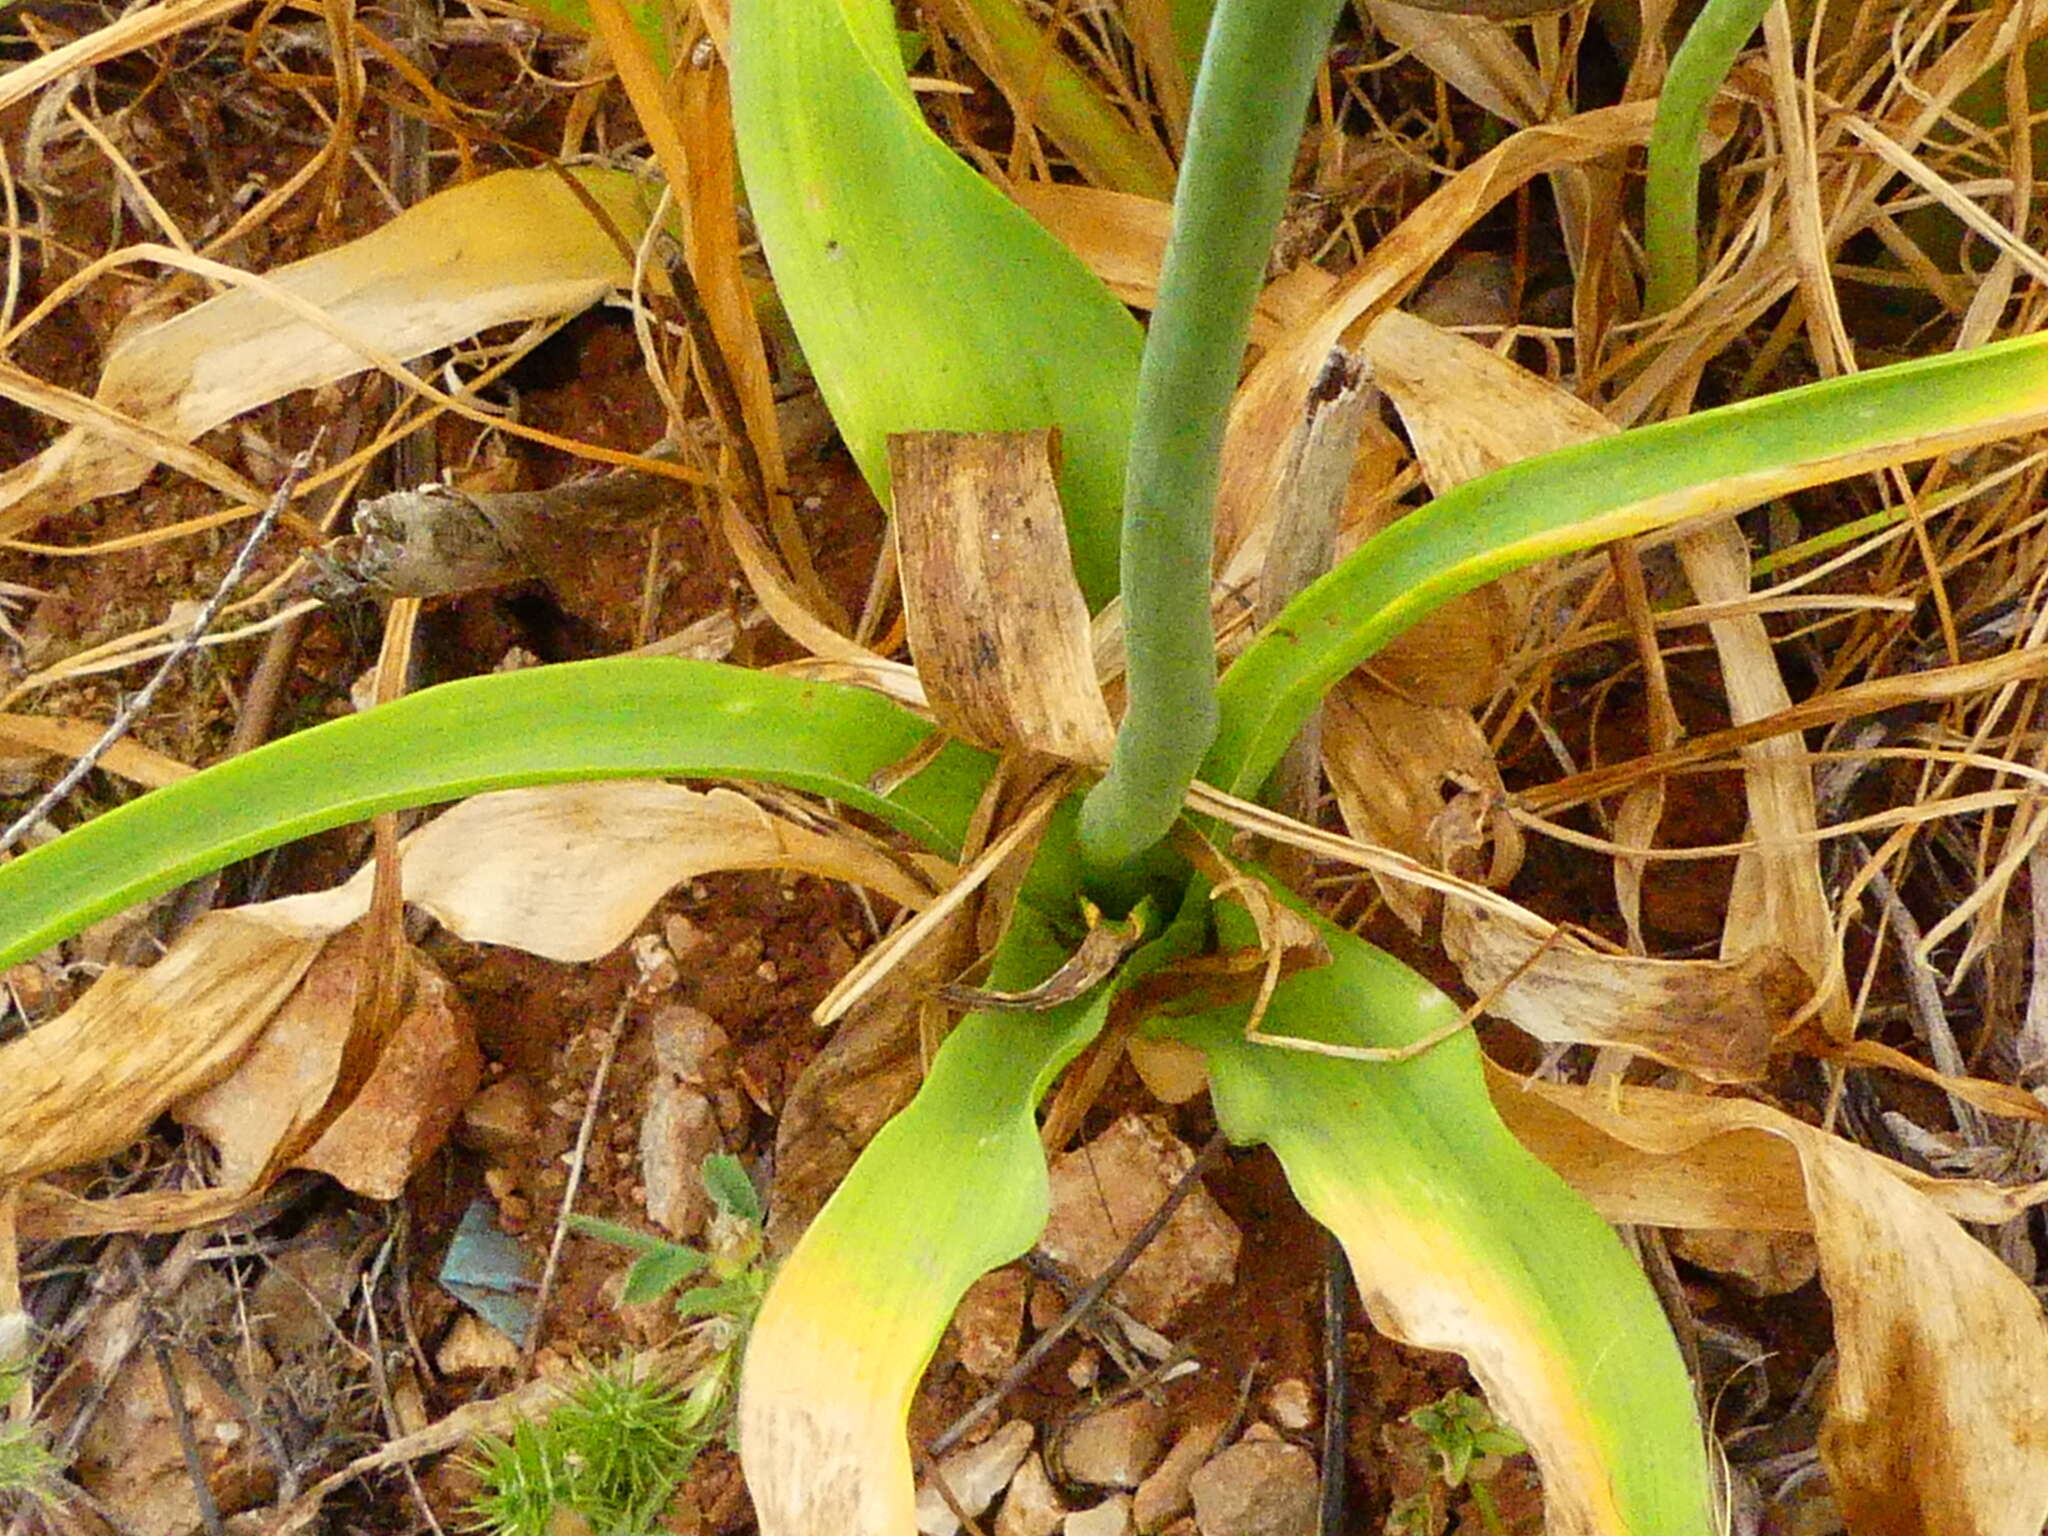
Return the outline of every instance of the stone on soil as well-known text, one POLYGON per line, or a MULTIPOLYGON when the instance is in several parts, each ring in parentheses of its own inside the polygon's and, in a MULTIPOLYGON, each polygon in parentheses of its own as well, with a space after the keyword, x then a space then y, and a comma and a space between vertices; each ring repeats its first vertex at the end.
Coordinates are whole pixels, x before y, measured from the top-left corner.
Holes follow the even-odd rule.
POLYGON ((1289 1377, 1278 1382, 1265 1394, 1265 1406, 1273 1424, 1283 1431, 1298 1433, 1308 1429, 1316 1420, 1317 1407, 1314 1391, 1308 1382, 1298 1377, 1289 1377))
POLYGON ((1168 1421, 1165 1408, 1140 1396, 1081 1418, 1068 1429, 1058 1442, 1058 1462, 1068 1481, 1089 1486, 1128 1489, 1137 1487, 1158 1457, 1168 1421))
MULTIPOLYGON (((1161 1118, 1127 1114, 1099 1138, 1055 1159, 1051 1166, 1052 1211, 1040 1248, 1080 1276, 1091 1277, 1105 1270, 1193 1164, 1195 1154, 1169 1131, 1161 1118)), ((1159 1235, 1111 1290, 1111 1299, 1152 1328, 1168 1330, 1175 1315, 1198 1295, 1231 1282, 1241 1238, 1236 1227, 1206 1190, 1197 1188, 1182 1203, 1159 1235)))
POLYGON ((1059 1530, 1068 1511, 1046 1474, 1042 1460, 1035 1452, 1024 1458, 1008 1488, 994 1526, 994 1536, 1051 1536, 1059 1530))
POLYGON ((686 1240, 701 1235, 714 1211, 714 1203, 703 1188, 701 1171, 704 1158, 723 1149, 723 1136, 712 1102, 702 1092, 659 1074, 652 1082, 641 1125, 640 1154, 645 1207, 650 1218, 676 1238, 686 1240))
MULTIPOLYGON (((954 1501, 968 1516, 979 1517, 1011 1480, 1031 1448, 1034 1432, 1029 1422, 1012 1419, 980 1444, 956 1451, 941 1460, 938 1469, 954 1501)), ((917 1527, 922 1536, 955 1536, 960 1529, 960 1520, 934 1483, 922 1483, 917 1490, 917 1527)))
POLYGON ((1063 1536, 1124 1536, 1131 1530, 1130 1501, 1127 1495, 1118 1494, 1089 1509, 1068 1515, 1064 1521, 1063 1536))
POLYGON ((1008 1266, 985 1275, 969 1288, 954 1317, 959 1363, 970 1373, 984 1380, 994 1380, 1016 1362, 1029 1278, 1020 1267, 1008 1266))
POLYGON ((1319 1487, 1315 1461, 1304 1449, 1278 1440, 1246 1440, 1219 1453, 1194 1474, 1189 1487, 1200 1536, 1315 1536, 1319 1487))
POLYGON ((1133 1503, 1133 1514, 1139 1532, 1157 1532, 1190 1509, 1189 1482, 1214 1450, 1226 1426, 1223 1421, 1213 1419, 1193 1424, 1181 1433, 1159 1464, 1139 1485, 1133 1503))
POLYGON ((520 1362, 519 1347, 504 1334, 470 1313, 462 1311, 456 1318, 436 1355, 436 1365, 443 1374, 454 1376, 517 1368, 520 1362))

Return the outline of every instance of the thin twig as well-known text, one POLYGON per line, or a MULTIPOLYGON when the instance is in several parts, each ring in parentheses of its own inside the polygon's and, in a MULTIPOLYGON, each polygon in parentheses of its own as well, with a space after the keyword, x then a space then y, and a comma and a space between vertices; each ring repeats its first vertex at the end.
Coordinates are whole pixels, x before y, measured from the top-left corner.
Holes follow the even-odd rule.
POLYGON ((1324 1414, 1320 1444, 1321 1482, 1317 1530, 1320 1536, 1342 1536, 1346 1523, 1349 1410, 1350 1403, 1347 1343, 1351 1310, 1352 1276, 1346 1252, 1334 1234, 1324 1235, 1322 1375, 1324 1414))
POLYGON ((290 500, 294 489, 309 469, 324 432, 323 428, 287 469, 275 493, 243 543, 229 569, 188 630, 171 649, 152 676, 115 717, 101 736, 60 779, 0 836, 0 853, 12 848, 69 795, 97 765, 101 758, 135 725, 173 672, 200 644, 253 564, 255 555, 290 500))
POLYGON ((582 1179, 600 1105, 633 999, 630 995, 619 1007, 613 1021, 604 1036, 599 1059, 574 1148, 567 1181, 540 1282, 537 1289, 532 1322, 522 1345, 522 1367, 530 1367, 539 1343, 571 1217, 582 1179))
MULTIPOLYGON (((1900 965, 1905 977, 1909 1012, 1916 1031, 1926 1042, 1935 1067, 1949 1078, 1961 1078, 1970 1075, 1947 1016, 1936 976, 1931 966, 1919 958, 1922 938, 1920 925, 1881 866, 1871 865, 1870 888, 1884 908, 1897 934, 1900 965)), ((1950 1091, 1947 1095, 1958 1133, 1973 1147, 1997 1145, 1980 1111, 1960 1095, 1950 1091)), ((1852 855, 1868 863, 1870 854, 1858 841, 1851 844, 1852 855)))
MULTIPOLYGON (((365 1324, 370 1340, 369 1359, 371 1375, 389 1437, 396 1439, 404 1433, 391 1390, 376 1317, 375 1288, 395 1243, 397 1232, 394 1226, 391 1236, 382 1247, 369 1273, 361 1277, 365 1324)), ((426 1496, 411 1461, 400 1461, 399 1467, 414 1500, 435 1536, 447 1536, 445 1531, 426 1496)), ((292 1500, 280 1497, 280 1505, 289 1504, 292 1500)))
POLYGON ((207 1478, 204 1461, 162 1331, 164 1320, 161 1312, 152 1311, 149 1341, 159 1372, 168 1410, 171 1414, 202 1524, 209 1536, 225 1536, 223 1522, 207 1478))
POLYGON ((987 1392, 926 1447, 934 1458, 954 1448, 979 1421, 991 1414, 1032 1373, 1062 1338, 1081 1323, 1156 1237, 1201 1179, 1220 1162, 1230 1143, 1220 1131, 1208 1143, 1148 1220, 1142 1225, 1109 1266, 1078 1293, 1062 1315, 987 1392))

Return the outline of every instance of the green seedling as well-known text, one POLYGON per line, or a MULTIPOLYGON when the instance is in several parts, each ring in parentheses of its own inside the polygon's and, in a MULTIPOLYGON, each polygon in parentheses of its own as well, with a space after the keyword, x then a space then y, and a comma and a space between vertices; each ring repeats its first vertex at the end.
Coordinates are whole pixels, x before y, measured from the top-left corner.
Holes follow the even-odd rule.
POLYGON ((702 1179, 717 1208, 707 1249, 698 1250, 593 1217, 571 1217, 571 1229, 636 1254, 621 1299, 629 1305, 651 1304, 671 1295, 678 1315, 699 1321, 696 1334, 708 1352, 683 1386, 615 1370, 594 1374, 541 1424, 521 1423, 510 1438, 483 1441, 472 1463, 484 1488, 472 1504, 473 1528, 493 1536, 559 1536, 564 1512, 602 1536, 635 1536, 652 1528, 702 1449, 729 1434, 734 1387, 747 1338, 767 1285, 758 1197, 742 1165, 727 1154, 714 1154, 703 1163, 702 1179))
POLYGON ((636 1254, 621 1293, 627 1305, 648 1305, 673 1292, 675 1310, 684 1317, 724 1318, 743 1335, 751 1326, 768 1281, 763 1257, 762 1214, 757 1193, 739 1160, 723 1153, 706 1157, 702 1170, 703 1185, 716 1206, 708 1251, 668 1241, 610 1221, 580 1215, 571 1217, 571 1229, 636 1254), (709 1282, 685 1288, 685 1283, 702 1276, 709 1282))
POLYGON ((470 1529, 494 1536, 558 1536, 563 1529, 586 1529, 600 1536, 638 1536, 651 1531, 700 1452, 720 1435, 720 1402, 696 1390, 606 1370, 592 1374, 541 1423, 521 1422, 509 1437, 481 1441, 469 1464, 483 1486, 470 1505, 470 1529))
POLYGON ((40 1498, 53 1492, 59 1468, 43 1437, 39 1426, 32 1420, 15 1419, 9 1409, 30 1380, 32 1361, 0 1357, 0 1498, 40 1498))
POLYGON ((1446 1488, 1468 1486, 1485 1528, 1493 1536, 1505 1536, 1505 1529, 1488 1485, 1501 1469, 1501 1459, 1525 1453, 1529 1447, 1513 1429, 1499 1421, 1482 1399, 1455 1390, 1435 1403, 1415 1409, 1405 1419, 1421 1431, 1438 1460, 1438 1469, 1446 1488))
MULTIPOLYGON (((765 1536, 899 1536, 915 1523, 906 1409, 949 1317, 972 1281, 1037 1240, 1048 1202, 1036 1110, 1056 1077, 1135 988, 1183 963, 1258 947, 1254 907, 1313 926, 1331 961, 1281 980, 1251 1041, 1247 1001, 1144 1022, 1206 1054, 1218 1120, 1236 1142, 1271 1146, 1305 1208, 1340 1237, 1373 1310, 1413 1343, 1464 1353, 1492 1403, 1528 1437, 1556 1528, 1634 1536, 1704 1536, 1712 1529, 1705 1451, 1690 1384, 1656 1298, 1611 1229, 1499 1122, 1457 1006, 1409 968, 1318 916, 1253 865, 1221 893, 1168 846, 1193 780, 1255 798, 1330 686, 1452 596, 1533 562, 1852 474, 2035 429, 2048 421, 2048 339, 2036 338, 1879 370, 1608 438, 1471 482, 1377 536, 1293 601, 1219 678, 1207 618, 1216 458, 1255 294, 1336 0, 1185 0, 1170 19, 1195 76, 1167 270, 1148 333, 1075 258, 943 145, 920 116, 885 0, 735 0, 730 41, 734 111, 749 199, 789 320, 856 457, 883 498, 892 434, 1057 427, 1074 578, 1090 609, 1124 600, 1130 698, 1111 773, 1053 813, 991 962, 988 989, 1021 993, 1061 969, 1081 940, 1084 896, 1118 919, 1143 895, 1163 917, 1100 984, 1041 1012, 972 1010, 943 1042, 915 1099, 875 1139, 767 1286, 748 1348, 738 1416, 745 1468, 765 1536), (1272 1048, 1273 1036, 1338 1054, 1272 1048)), ((619 658, 466 680, 285 739, 91 821, 0 869, 0 966, 34 953, 113 910, 260 849, 374 813, 518 785, 596 777, 683 776, 779 783, 855 808, 943 857, 958 857, 996 760, 873 692, 699 662, 619 658)), ((750 1299, 713 1248, 700 1257, 638 1246, 641 1290, 733 1317, 750 1299)), ((577 1474, 531 1436, 508 1442, 507 1521, 577 1474)))

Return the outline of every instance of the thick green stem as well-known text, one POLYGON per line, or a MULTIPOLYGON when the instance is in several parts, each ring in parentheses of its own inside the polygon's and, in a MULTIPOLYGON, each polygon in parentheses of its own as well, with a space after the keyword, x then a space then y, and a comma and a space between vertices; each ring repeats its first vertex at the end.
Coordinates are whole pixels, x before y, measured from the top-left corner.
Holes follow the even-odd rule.
POLYGON ((1342 0, 1219 0, 1203 55, 1158 298, 1141 368, 1123 514, 1121 564, 1128 666, 1128 704, 1107 777, 1088 794, 1080 826, 1081 847, 1090 867, 1105 874, 1126 865, 1163 838, 1216 731, 1216 666, 1209 598, 1213 552, 1213 509, 1224 432, 1256 302, 1284 203, 1307 104, 1342 0))
POLYGON ((1699 146, 1712 100, 1772 0, 1708 0, 1669 65, 1649 145, 1645 195, 1646 307, 1653 314, 1673 308, 1688 296, 1697 283, 1698 263, 1699 146))

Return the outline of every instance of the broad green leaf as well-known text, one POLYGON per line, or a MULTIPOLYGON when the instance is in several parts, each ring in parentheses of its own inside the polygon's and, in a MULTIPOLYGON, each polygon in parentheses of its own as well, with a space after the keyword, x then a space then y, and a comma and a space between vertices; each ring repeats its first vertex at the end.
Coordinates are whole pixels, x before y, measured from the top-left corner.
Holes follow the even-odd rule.
MULTIPOLYGON (((914 1486, 904 1423, 919 1379, 961 1297, 976 1278, 1030 1248, 1048 1219, 1049 1185, 1034 1110, 1053 1078, 1102 1027, 1115 985, 1047 1013, 973 1013, 948 1035, 915 1099, 876 1136, 778 1272, 748 1346, 739 1413, 743 1461, 763 1536, 897 1536, 915 1529, 914 1486)), ((991 985, 1007 990, 1030 986, 1057 968, 1069 948, 1038 910, 1021 906, 997 954, 991 985)), ((1127 983, 1187 948, 1192 936, 1178 924, 1130 959, 1116 985, 1127 983)), ((1071 838, 1070 815, 1048 838, 1071 838)))
POLYGON ((756 780, 808 790, 871 813, 943 854, 956 852, 991 760, 956 742, 888 796, 875 793, 868 782, 927 745, 932 729, 896 704, 868 691, 681 659, 616 657, 453 682, 280 740, 124 805, 0 867, 0 968, 36 952, 98 918, 251 854, 386 810, 437 803, 489 790, 574 780, 675 776, 756 780))
POLYGON ((2031 336, 1986 347, 1882 368, 1704 412, 1540 456, 1463 484, 1377 535, 1290 604, 1234 663, 1220 684, 1222 724, 1200 777, 1235 794, 1254 796, 1327 689, 1397 635, 1449 599, 1526 564, 1717 512, 1736 511, 1804 487, 2040 429, 2048 423, 2048 336, 2031 336))
MULTIPOLYGON (((1303 1206, 1342 1240, 1374 1323, 1409 1343, 1462 1353, 1498 1411, 1531 1445, 1543 1470, 1551 1530, 1631 1536, 1704 1536, 1712 1529, 1704 1445, 1689 1380, 1663 1313, 1638 1267, 1603 1219, 1507 1131, 1490 1106, 1475 1038, 1463 1031, 1406 1063, 1346 1060, 1247 1041, 1243 1005, 1170 1021, 1169 1032, 1206 1050, 1218 1122, 1234 1141, 1270 1144, 1303 1206)), ((1281 982, 1263 1031, 1337 1046, 1404 1046, 1459 1018, 1456 1006, 1419 975, 1343 930, 1316 918, 1333 962, 1281 982)), ((1217 918, 1225 943, 1253 945, 1257 934, 1242 907, 1223 905, 1217 918)))
POLYGON ((908 86, 891 9, 883 0, 736 0, 732 15, 731 56, 735 126, 750 206, 781 297, 824 398, 876 494, 887 497, 886 438, 904 431, 1061 429, 1064 460, 1061 483, 1076 571, 1092 609, 1117 590, 1118 521, 1141 335, 1136 321, 1063 245, 969 168, 926 125, 908 86))

